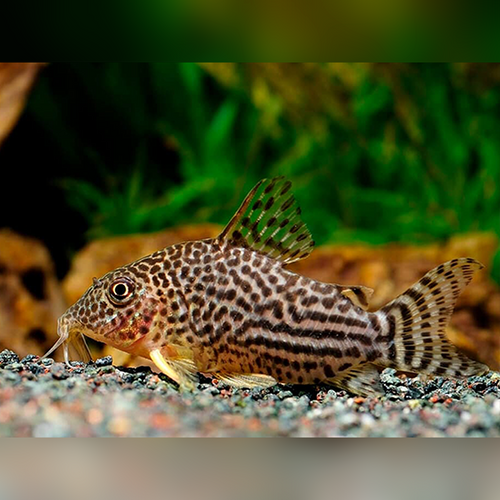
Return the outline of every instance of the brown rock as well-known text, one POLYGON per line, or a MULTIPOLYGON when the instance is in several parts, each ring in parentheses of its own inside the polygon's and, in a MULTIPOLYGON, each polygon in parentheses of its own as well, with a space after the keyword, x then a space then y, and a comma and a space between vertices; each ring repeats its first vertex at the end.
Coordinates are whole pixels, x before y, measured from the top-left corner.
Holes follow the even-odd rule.
POLYGON ((39 70, 44 65, 40 63, 0 63, 0 146, 4 139, 15 125, 23 109, 30 89, 39 70))
POLYGON ((0 237, 0 349, 13 349, 20 357, 30 353, 42 355, 53 343, 57 337, 57 319, 64 311, 66 307, 59 284, 55 276, 53 264, 47 250, 39 241, 19 235, 7 229, 1 229, 0 237))

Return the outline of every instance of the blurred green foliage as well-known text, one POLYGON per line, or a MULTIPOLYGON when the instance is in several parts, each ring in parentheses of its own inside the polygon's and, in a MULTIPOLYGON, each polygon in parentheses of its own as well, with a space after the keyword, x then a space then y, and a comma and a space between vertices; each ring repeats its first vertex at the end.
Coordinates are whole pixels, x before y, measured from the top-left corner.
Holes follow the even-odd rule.
MULTIPOLYGON (((500 235, 500 74, 497 66, 442 64, 431 65, 267 64, 98 64, 54 65, 40 78, 27 109, 43 126, 64 161, 65 169, 57 182, 67 194, 67 202, 87 219, 89 238, 154 230, 187 222, 227 222, 248 190, 263 176, 287 175, 294 183, 294 191, 302 207, 303 216, 317 242, 362 241, 375 244, 396 241, 423 243, 442 239, 462 231, 491 230, 500 235)), ((499 280, 500 258, 497 254, 493 275, 499 280)))

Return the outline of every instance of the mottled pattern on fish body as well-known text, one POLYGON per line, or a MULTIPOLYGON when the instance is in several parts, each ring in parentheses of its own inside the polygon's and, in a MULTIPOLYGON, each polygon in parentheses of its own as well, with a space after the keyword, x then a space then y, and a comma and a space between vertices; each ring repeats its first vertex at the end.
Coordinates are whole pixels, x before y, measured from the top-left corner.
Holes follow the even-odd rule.
POLYGON ((364 287, 351 287, 322 283, 287 271, 286 264, 308 256, 314 244, 300 216, 300 210, 289 193, 290 183, 279 178, 257 184, 219 238, 174 245, 107 274, 93 284, 82 298, 66 312, 59 322, 60 340, 54 348, 64 343, 67 357, 67 340, 72 341, 81 353, 86 354, 83 334, 136 355, 149 357, 166 373, 180 383, 186 383, 196 370, 214 374, 223 380, 237 386, 282 382, 303 384, 328 382, 360 394, 380 393, 378 370, 388 366, 407 371, 453 376, 466 376, 486 371, 487 367, 467 358, 447 341, 443 333, 458 295, 481 265, 472 259, 455 259, 431 271, 406 292, 377 312, 367 312, 366 307, 372 291, 364 287))
POLYGON ((170 317, 173 324, 158 341, 164 346, 179 342, 192 348, 199 370, 210 372, 222 370, 237 373, 264 373, 282 382, 295 383, 310 383, 324 380, 362 360, 374 360, 382 354, 372 340, 371 332, 380 326, 375 316, 362 310, 341 294, 342 287, 321 283, 286 270, 280 262, 244 248, 236 248, 227 243, 209 240, 177 245, 167 253, 164 265, 168 270, 166 276, 170 283, 169 293, 176 296, 179 304, 178 313, 170 317))

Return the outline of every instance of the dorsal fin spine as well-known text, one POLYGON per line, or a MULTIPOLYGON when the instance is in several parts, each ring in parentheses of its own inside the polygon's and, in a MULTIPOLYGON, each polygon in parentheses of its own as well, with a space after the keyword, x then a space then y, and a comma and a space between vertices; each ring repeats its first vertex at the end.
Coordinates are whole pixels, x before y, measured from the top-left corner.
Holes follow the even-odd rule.
POLYGON ((286 263, 290 263, 308 256, 314 244, 311 236, 305 224, 300 219, 300 210, 295 201, 293 194, 287 194, 291 187, 291 182, 281 177, 259 182, 249 193, 239 209, 219 237, 236 246, 243 246, 286 263))

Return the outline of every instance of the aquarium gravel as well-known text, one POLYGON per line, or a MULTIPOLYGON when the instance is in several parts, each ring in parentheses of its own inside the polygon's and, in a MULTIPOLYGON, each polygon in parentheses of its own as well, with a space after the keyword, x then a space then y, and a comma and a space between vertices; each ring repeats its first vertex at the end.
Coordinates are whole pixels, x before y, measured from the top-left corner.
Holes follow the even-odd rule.
POLYGON ((462 380, 449 380, 438 377, 426 381, 419 377, 396 376, 395 370, 387 369, 381 375, 385 396, 378 398, 354 397, 344 391, 325 386, 293 386, 279 385, 266 389, 234 389, 202 375, 197 390, 181 392, 162 374, 155 374, 149 367, 131 368, 113 366, 111 357, 101 358, 90 364, 73 361, 70 366, 31 355, 21 359, 12 351, 5 350, 0 353, 0 436, 68 437, 73 436, 362 436, 370 437, 401 436, 500 436, 500 374, 495 372, 462 380))

